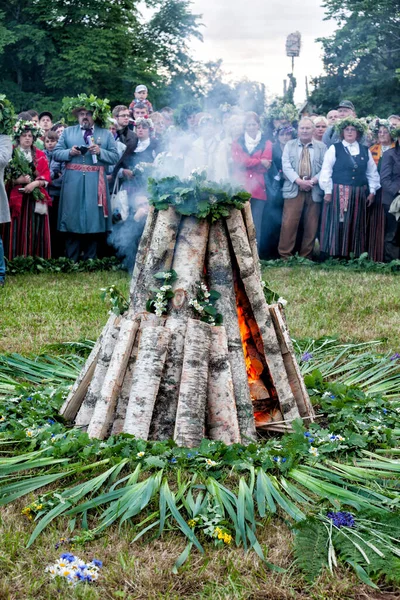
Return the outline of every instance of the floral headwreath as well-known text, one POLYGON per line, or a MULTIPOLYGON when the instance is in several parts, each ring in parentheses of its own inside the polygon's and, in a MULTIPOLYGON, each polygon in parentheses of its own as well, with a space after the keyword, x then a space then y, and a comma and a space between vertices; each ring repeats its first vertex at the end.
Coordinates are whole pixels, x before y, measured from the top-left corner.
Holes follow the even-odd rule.
POLYGON ((271 120, 285 119, 291 122, 298 120, 298 111, 293 104, 287 103, 278 102, 271 106, 267 113, 267 117, 271 120))
POLYGON ((378 135, 380 126, 381 127, 385 127, 388 131, 393 140, 395 137, 393 134, 395 130, 395 126, 391 124, 391 122, 387 119, 382 119, 376 118, 372 123, 371 121, 370 128, 371 130, 374 134, 376 136, 378 135))
POLYGON ((349 126, 353 126, 361 136, 366 135, 368 128, 367 124, 360 119, 356 118, 352 116, 349 116, 336 122, 335 127, 334 125, 335 130, 338 134, 342 134, 344 129, 349 126))
POLYGON ((146 117, 140 117, 136 119, 135 120, 135 127, 137 127, 139 125, 145 126, 149 128, 149 129, 153 129, 154 127, 153 121, 149 117, 145 116, 146 117))
POLYGON ((8 100, 4 94, 0 94, 0 134, 7 135, 11 135, 12 133, 16 117, 12 103, 8 100))
POLYGON ((400 138, 400 126, 397 126, 396 128, 392 130, 391 135, 393 139, 397 139, 400 138))
POLYGON ((28 121, 20 119, 16 123, 13 128, 13 132, 12 136, 14 140, 19 139, 21 135, 25 132, 30 131, 32 134, 34 142, 35 141, 44 135, 44 131, 37 122, 33 121, 28 121))

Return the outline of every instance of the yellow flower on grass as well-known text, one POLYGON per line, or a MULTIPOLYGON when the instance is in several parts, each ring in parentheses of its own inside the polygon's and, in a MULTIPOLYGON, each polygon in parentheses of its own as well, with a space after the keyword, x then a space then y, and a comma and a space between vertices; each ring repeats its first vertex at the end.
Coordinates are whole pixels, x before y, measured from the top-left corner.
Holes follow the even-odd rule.
POLYGON ((34 433, 32 430, 28 429, 27 428, 26 432, 25 432, 27 437, 33 437, 34 433))
POLYGON ((318 457, 319 455, 318 449, 315 447, 311 446, 309 449, 309 453, 313 455, 314 457, 318 457))
POLYGON ((4 415, 0 416, 0 422, 1 422, 5 421, 5 417, 3 416, 4 415))
POLYGON ((196 520, 192 519, 191 518, 188 522, 189 527, 194 528, 196 525, 196 520))
POLYGON ((138 452, 136 456, 138 457, 136 458, 142 458, 145 454, 145 452, 141 451, 143 452, 138 452))
POLYGON ((229 544, 230 544, 232 540, 232 536, 226 533, 223 538, 224 543, 229 544))
POLYGON ((216 466, 217 464, 217 462, 210 459, 206 459, 206 464, 209 466, 216 466))

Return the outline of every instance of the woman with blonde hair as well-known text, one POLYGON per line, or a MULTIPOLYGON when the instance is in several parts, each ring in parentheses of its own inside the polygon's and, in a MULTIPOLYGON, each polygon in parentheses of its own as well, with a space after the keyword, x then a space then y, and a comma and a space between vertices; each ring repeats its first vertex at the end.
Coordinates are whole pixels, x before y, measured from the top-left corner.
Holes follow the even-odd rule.
POLYGON ((314 139, 321 142, 323 141, 323 137, 328 127, 329 123, 327 119, 323 116, 315 116, 311 118, 315 126, 314 131, 314 139))

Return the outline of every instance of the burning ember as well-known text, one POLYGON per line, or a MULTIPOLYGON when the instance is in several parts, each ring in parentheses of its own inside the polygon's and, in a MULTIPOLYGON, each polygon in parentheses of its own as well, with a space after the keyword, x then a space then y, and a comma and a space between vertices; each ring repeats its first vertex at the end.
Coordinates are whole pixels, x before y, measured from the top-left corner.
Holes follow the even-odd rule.
POLYGON ((261 427, 270 424, 268 423, 284 420, 278 407, 279 405, 275 388, 273 387, 266 363, 260 333, 256 322, 252 313, 251 308, 244 291, 236 284, 237 311, 241 338, 245 360, 251 399, 252 397, 255 422, 257 427, 261 427))

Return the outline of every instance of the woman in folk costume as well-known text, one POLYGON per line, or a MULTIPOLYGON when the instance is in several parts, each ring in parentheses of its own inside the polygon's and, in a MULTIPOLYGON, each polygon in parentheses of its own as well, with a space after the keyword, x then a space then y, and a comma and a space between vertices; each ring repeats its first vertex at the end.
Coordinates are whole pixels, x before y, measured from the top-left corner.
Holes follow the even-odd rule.
POLYGON ((76 262, 83 252, 83 259, 94 259, 97 255, 97 244, 105 239, 106 232, 111 231, 111 209, 110 198, 106 176, 108 166, 116 164, 119 158, 114 138, 108 128, 110 109, 107 100, 102 100, 94 96, 82 94, 75 98, 66 100, 63 111, 70 111, 78 120, 78 124, 65 129, 53 153, 54 160, 66 163, 61 191, 58 218, 58 230, 66 233, 66 256, 76 262))
MULTIPOLYGON (((382 262, 384 259, 384 243, 385 221, 385 212, 382 203, 382 189, 378 189, 376 196, 375 201, 368 209, 368 246, 367 250, 370 259, 377 262, 382 262)), ((394 128, 388 120, 384 119, 377 119, 373 124, 372 131, 377 142, 369 148, 376 165, 379 173, 381 172, 381 166, 383 154, 388 150, 395 146, 395 139, 393 136, 394 128)))
POLYGON ((347 117, 339 122, 335 127, 342 141, 331 145, 325 155, 323 165, 320 173, 319 184, 325 193, 321 224, 320 245, 322 253, 332 256, 343 257, 349 257, 351 253, 356 257, 367 251, 367 208, 371 206, 375 199, 376 192, 380 187, 379 176, 376 165, 368 148, 359 142, 365 133, 366 125, 360 120, 353 117, 347 117))
POLYGON ((184 174, 189 177, 193 170, 203 170, 207 172, 207 178, 211 181, 216 181, 225 180, 228 176, 227 165, 217 162, 217 158, 219 151, 220 142, 217 137, 217 128, 214 118, 209 113, 205 113, 199 118, 198 125, 198 130, 199 136, 192 144, 184 160, 184 174))
POLYGON ((261 132, 259 116, 253 112, 247 112, 245 116, 245 121, 244 125, 245 131, 244 135, 240 136, 238 140, 233 143, 232 152, 236 180, 241 183, 247 192, 251 193, 251 206, 254 223, 256 231, 257 243, 259 247, 261 242, 263 213, 266 206, 267 196, 266 190, 265 175, 271 166, 272 158, 272 142, 265 137, 261 132))
POLYGON ((7 187, 11 217, 11 222, 5 226, 3 235, 5 255, 9 260, 19 256, 37 256, 47 259, 51 257, 50 233, 48 210, 51 200, 46 188, 51 181, 48 162, 44 152, 35 147, 35 142, 44 134, 37 122, 19 120, 14 127, 13 134, 15 145, 12 158, 5 172, 5 179, 7 187))

